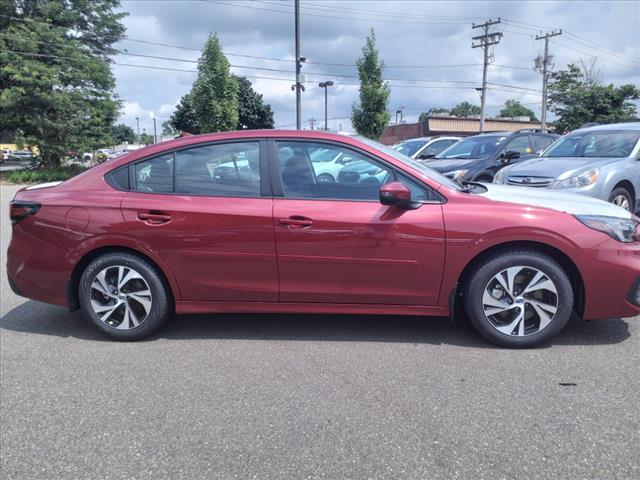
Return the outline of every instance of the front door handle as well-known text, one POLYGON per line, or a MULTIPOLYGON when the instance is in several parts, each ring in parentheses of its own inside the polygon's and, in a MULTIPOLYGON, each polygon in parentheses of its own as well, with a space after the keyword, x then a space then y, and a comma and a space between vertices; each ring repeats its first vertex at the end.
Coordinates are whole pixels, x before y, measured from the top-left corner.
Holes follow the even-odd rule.
POLYGON ((301 216, 291 216, 291 217, 279 219, 279 223, 287 226, 291 229, 298 229, 313 226, 313 221, 309 218, 301 216))
POLYGON ((146 223, 156 225, 162 224, 171 221, 172 217, 169 215, 160 213, 150 212, 144 213, 138 213, 138 218, 146 223))

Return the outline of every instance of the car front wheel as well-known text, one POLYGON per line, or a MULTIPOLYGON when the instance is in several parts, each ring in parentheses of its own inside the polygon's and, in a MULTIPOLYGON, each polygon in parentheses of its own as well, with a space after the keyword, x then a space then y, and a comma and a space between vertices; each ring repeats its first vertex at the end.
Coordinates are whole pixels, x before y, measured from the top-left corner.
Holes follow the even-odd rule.
POLYGON ((100 330, 111 337, 121 340, 137 340, 146 337, 161 327, 172 315, 172 304, 168 290, 156 268, 140 257, 127 253, 114 252, 99 257, 90 263, 82 274, 79 287, 80 301, 85 316, 100 330))
POLYGON ((633 211, 632 207, 634 202, 633 197, 629 191, 624 188, 616 188, 612 193, 610 197, 609 201, 615 205, 623 208, 628 211, 633 211))
POLYGON ((574 295, 571 283, 565 271, 554 259, 538 251, 522 250, 498 254, 487 259, 477 266, 469 277, 464 294, 465 298, 465 308, 472 324, 485 338, 498 345, 515 348, 524 348, 537 346, 548 341, 564 328, 572 315, 574 303, 574 295))

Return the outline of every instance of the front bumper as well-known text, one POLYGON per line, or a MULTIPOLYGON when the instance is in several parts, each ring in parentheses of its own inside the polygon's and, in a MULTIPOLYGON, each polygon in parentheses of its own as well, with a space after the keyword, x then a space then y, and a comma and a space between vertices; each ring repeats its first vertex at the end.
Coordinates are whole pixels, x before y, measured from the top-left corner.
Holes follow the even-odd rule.
POLYGON ((627 301, 632 304, 640 307, 640 274, 629 291, 627 295, 627 301))

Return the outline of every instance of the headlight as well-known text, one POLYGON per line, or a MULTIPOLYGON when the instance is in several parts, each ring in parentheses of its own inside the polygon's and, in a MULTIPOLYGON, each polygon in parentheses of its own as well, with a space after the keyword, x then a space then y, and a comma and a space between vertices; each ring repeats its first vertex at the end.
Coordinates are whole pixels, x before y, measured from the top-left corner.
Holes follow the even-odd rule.
POLYGON ((602 216, 576 215, 575 217, 586 226, 604 233, 621 242, 626 243, 636 242, 640 241, 640 232, 639 228, 640 223, 637 218, 624 219, 622 218, 602 216))
POLYGON ((566 188, 577 188, 584 187, 590 185, 594 183, 598 180, 600 174, 599 170, 595 169, 596 170, 591 170, 580 175, 566 179, 567 180, 560 181, 555 184, 555 188, 559 189, 566 188))
POLYGON ((461 182, 468 172, 468 170, 464 169, 460 169, 462 170, 451 171, 453 172, 448 172, 446 175, 447 177, 452 179, 457 182, 461 182))
POLYGON ((504 184, 505 182, 505 177, 506 169, 504 168, 500 170, 499 170, 494 177, 493 182, 493 183, 500 184, 504 184))

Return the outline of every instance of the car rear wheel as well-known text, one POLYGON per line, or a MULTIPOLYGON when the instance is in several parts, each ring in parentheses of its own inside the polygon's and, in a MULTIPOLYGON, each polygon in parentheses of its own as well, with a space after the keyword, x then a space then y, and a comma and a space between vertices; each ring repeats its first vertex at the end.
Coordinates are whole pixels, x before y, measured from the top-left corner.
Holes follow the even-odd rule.
POLYGON ((499 254, 484 261, 469 276, 465 291, 465 308, 471 322, 478 332, 493 343, 503 346, 515 348, 526 348, 540 345, 548 341, 564 328, 572 315, 574 302, 574 295, 570 280, 562 267, 550 257, 537 251, 523 250, 499 254))
POLYGON ((629 191, 624 188, 620 187, 613 190, 611 195, 609 201, 614 204, 628 211, 633 211, 633 204, 634 202, 633 197, 629 191))
POLYGON ((86 317, 101 331, 114 338, 121 340, 137 340, 146 337, 161 327, 170 317, 172 313, 170 297, 162 278, 153 266, 138 256, 126 253, 111 253, 99 257, 88 265, 81 277, 79 292, 81 305, 86 317))

